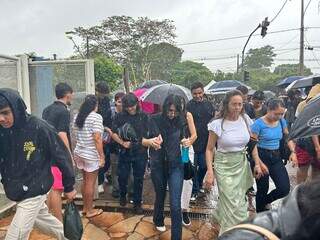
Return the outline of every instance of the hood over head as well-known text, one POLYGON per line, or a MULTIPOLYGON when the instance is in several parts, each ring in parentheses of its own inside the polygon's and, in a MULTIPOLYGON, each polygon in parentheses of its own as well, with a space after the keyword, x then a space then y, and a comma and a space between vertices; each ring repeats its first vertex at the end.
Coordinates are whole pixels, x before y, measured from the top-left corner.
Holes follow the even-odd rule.
MULTIPOLYGON (((8 88, 0 88, 0 95, 4 97, 8 102, 13 113, 14 119, 13 129, 14 128, 18 128, 24 126, 27 120, 27 115, 28 115, 26 111, 27 108, 25 103, 20 95, 18 91, 8 88)), ((3 129, 0 125, 0 130, 3 129)))

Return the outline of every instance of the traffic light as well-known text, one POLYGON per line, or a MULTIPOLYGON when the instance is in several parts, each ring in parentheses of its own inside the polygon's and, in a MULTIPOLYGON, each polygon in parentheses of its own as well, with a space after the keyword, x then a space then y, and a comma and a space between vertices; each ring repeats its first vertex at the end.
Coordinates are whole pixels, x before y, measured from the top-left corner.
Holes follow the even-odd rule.
POLYGON ((262 28, 261 31, 261 36, 264 37, 265 37, 265 36, 267 33, 267 27, 269 26, 270 22, 269 23, 268 18, 267 16, 263 22, 262 21, 261 28, 262 28))
POLYGON ((244 78, 243 76, 244 81, 249 81, 250 80, 250 76, 248 71, 244 71, 244 78))

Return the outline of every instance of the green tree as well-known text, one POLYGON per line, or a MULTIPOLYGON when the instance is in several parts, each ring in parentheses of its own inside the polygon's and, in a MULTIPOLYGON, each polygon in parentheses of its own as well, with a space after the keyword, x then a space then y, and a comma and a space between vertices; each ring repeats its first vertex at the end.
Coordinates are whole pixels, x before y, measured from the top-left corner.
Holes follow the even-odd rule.
POLYGON ((95 58, 94 59, 94 64, 95 80, 96 82, 101 81, 106 81, 110 87, 111 91, 115 90, 119 85, 121 83, 123 68, 113 60, 103 55, 100 55, 95 58))
POLYGON ((273 64, 274 60, 274 58, 276 55, 273 50, 275 48, 269 45, 260 48, 250 49, 247 54, 244 60, 244 67, 249 70, 252 69, 268 68, 269 67, 273 64))
POLYGON ((205 85, 209 83, 213 78, 213 74, 212 73, 207 67, 202 64, 204 63, 199 63, 191 61, 182 61, 184 62, 177 63, 173 68, 171 72, 171 78, 172 82, 190 88, 193 83, 199 81, 203 83, 205 85))
MULTIPOLYGON (((300 75, 299 72, 299 64, 283 64, 276 66, 273 73, 278 75, 283 78, 291 76, 296 76, 300 75)), ((304 76, 308 76, 313 74, 310 68, 307 68, 305 65, 304 68, 304 76)))
POLYGON ((106 19, 99 25, 88 28, 78 27, 74 29, 77 35, 82 38, 82 43, 81 48, 86 49, 86 40, 88 37, 90 52, 93 53, 102 53, 115 59, 119 63, 128 67, 130 71, 131 78, 133 79, 133 86, 146 79, 149 74, 150 65, 149 54, 150 47, 155 44, 158 44, 163 42, 172 43, 175 37, 175 27, 172 21, 167 19, 161 20, 153 20, 146 17, 140 17, 136 19, 128 16, 111 16, 106 19))
POLYGON ((159 44, 155 44, 150 46, 149 51, 149 57, 148 59, 150 63, 149 74, 149 79, 158 79, 169 80, 170 78, 170 73, 175 65, 181 61, 183 50, 169 43, 161 43, 159 44))
POLYGON ((236 73, 226 72, 220 71, 222 70, 218 70, 213 74, 213 78, 215 81, 232 80, 241 80, 241 75, 236 73))

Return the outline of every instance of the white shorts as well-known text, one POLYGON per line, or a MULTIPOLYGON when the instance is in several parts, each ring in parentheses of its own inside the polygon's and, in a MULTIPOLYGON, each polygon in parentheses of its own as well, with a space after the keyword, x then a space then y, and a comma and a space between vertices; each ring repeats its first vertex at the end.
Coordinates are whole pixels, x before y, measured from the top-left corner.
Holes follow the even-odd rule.
POLYGON ((83 170, 87 172, 93 172, 99 169, 99 160, 94 160, 83 158, 79 156, 76 154, 74 154, 74 160, 78 169, 83 170))

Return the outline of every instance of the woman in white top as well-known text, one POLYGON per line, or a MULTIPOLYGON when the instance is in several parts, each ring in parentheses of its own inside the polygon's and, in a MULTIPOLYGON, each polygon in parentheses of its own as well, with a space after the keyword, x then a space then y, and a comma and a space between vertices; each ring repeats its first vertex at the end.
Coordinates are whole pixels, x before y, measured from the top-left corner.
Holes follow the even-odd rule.
POLYGON ((83 171, 82 195, 84 203, 83 208, 83 214, 90 218, 98 215, 104 212, 100 209, 93 209, 93 200, 95 185, 97 178, 99 168, 104 166, 105 162, 105 158, 103 150, 102 135, 104 129, 103 126, 103 120, 101 115, 97 114, 98 104, 98 98, 94 95, 87 95, 80 108, 79 112, 75 118, 74 127, 76 135, 76 146, 74 152, 74 159, 77 167, 83 171))
MULTIPOLYGON (((248 203, 246 200, 246 192, 253 184, 253 178, 249 163, 246 158, 246 146, 250 139, 250 126, 252 123, 251 119, 244 113, 243 102, 243 96, 240 91, 235 90, 227 93, 222 103, 222 108, 219 114, 219 117, 208 124, 209 136, 206 152, 207 172, 205 179, 205 187, 211 187, 214 183, 214 179, 216 179, 219 194, 219 198, 217 206, 216 218, 220 225, 220 235, 229 228, 247 219, 248 217, 248 203), (217 150, 214 149, 217 143, 217 150)), ((255 174, 257 178, 263 174, 261 168, 261 162, 258 155, 256 146, 252 154, 255 161, 255 174)))

